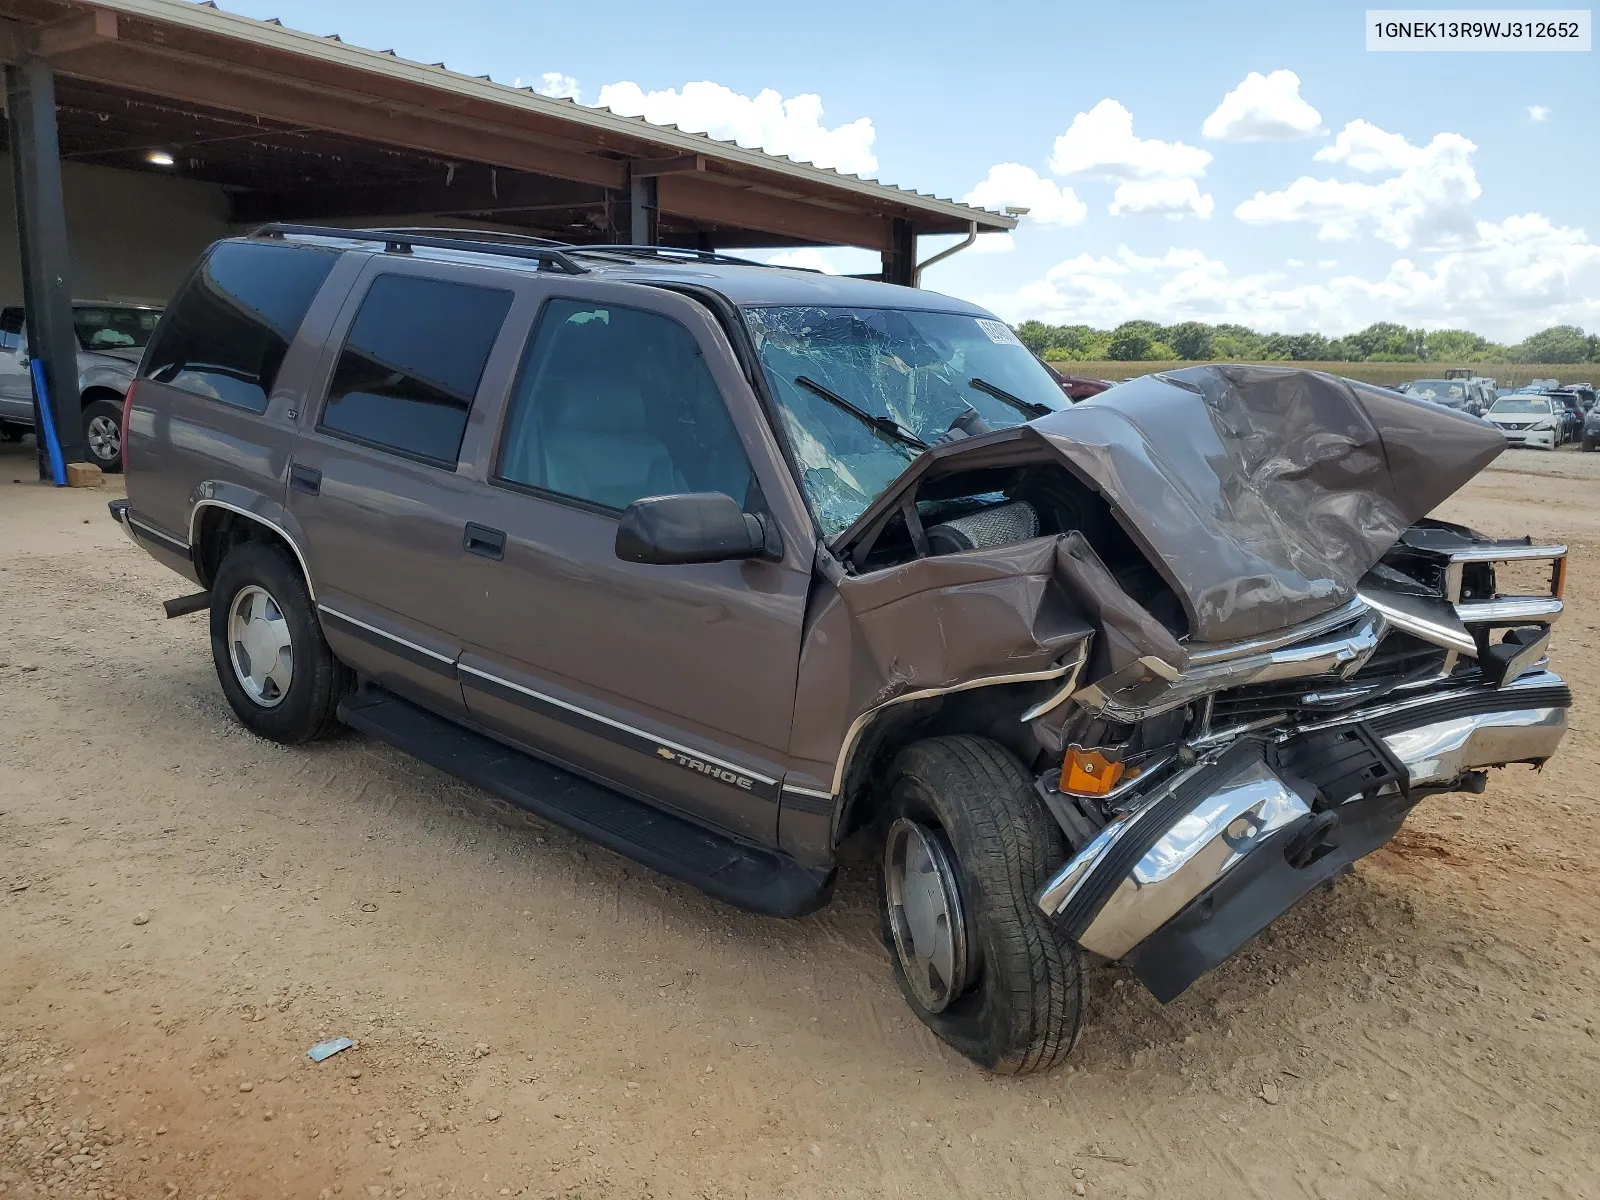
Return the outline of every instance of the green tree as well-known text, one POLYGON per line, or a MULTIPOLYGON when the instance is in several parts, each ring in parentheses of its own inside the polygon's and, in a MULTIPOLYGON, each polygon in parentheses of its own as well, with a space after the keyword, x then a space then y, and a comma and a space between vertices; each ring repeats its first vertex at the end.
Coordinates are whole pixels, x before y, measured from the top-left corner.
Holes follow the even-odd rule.
POLYGON ((1016 327, 1015 331, 1025 347, 1035 354, 1042 356, 1056 345, 1054 339, 1059 329, 1036 320, 1029 320, 1016 327))
POLYGON ((1200 322, 1190 321, 1171 326, 1160 332, 1161 339, 1171 346, 1177 357, 1187 360, 1205 360, 1213 357, 1213 332, 1210 326, 1200 322))
POLYGON ((1425 336, 1421 330, 1413 330, 1393 322, 1377 322, 1360 331, 1347 335, 1343 340, 1353 352, 1350 361, 1416 361, 1425 336))
POLYGON ((1534 334, 1509 350, 1510 361, 1521 363, 1578 363, 1590 360, 1592 339, 1586 336, 1583 330, 1575 326, 1566 325, 1549 328, 1534 334))
POLYGON ((1424 335, 1425 354, 1428 361, 1441 362, 1469 362, 1490 344, 1482 336, 1463 330, 1435 330, 1424 335))
POLYGON ((1148 323, 1130 322, 1113 331, 1108 350, 1110 359, 1117 361, 1149 361, 1153 340, 1149 330, 1139 327, 1148 323))

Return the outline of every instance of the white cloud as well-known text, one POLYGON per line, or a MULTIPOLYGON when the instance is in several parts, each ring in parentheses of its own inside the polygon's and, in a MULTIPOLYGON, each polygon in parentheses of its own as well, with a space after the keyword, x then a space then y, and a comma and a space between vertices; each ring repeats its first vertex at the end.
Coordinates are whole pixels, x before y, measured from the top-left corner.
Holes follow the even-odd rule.
POLYGON ((872 149, 876 135, 872 121, 865 117, 831 128, 824 124, 822 99, 813 93, 787 98, 768 88, 751 98, 711 81, 691 82, 678 89, 646 92, 634 82, 625 81, 602 86, 595 105, 629 116, 641 116, 654 124, 675 125, 689 132, 706 133, 713 137, 847 173, 871 175, 879 165, 872 149))
POLYGON ((1337 267, 1338 260, 1329 258, 1318 260, 1317 266, 1322 269, 1331 269, 1337 267))
POLYGON ((1540 105, 1531 105, 1527 107, 1528 115, 1533 122, 1543 122, 1547 120, 1551 111, 1548 106, 1540 105))
POLYGON ((1011 206, 1027 207, 1029 211, 1024 219, 1046 225, 1074 226, 1085 219, 1088 209, 1070 187, 1064 187, 1039 175, 1027 166, 1010 162, 993 165, 987 175, 961 199, 965 203, 996 210, 1011 206))
POLYGON ((1161 257, 1140 256, 1122 246, 1114 258, 1082 254, 1057 264, 1040 279, 1011 292, 974 297, 1009 321, 1039 319, 1055 323, 1089 323, 1105 329, 1127 320, 1235 322, 1263 330, 1341 334, 1382 319, 1433 328, 1466 327, 1508 343, 1553 324, 1600 325, 1600 247, 1580 229, 1555 226, 1540 214, 1524 214, 1498 222, 1477 222, 1470 243, 1442 252, 1426 264, 1403 256, 1379 276, 1342 275, 1323 283, 1293 284, 1277 271, 1235 276, 1224 263, 1196 250, 1173 248, 1161 257))
POLYGON ((1301 176, 1281 191, 1260 191, 1237 206, 1234 215, 1248 224, 1304 222, 1317 225, 1320 239, 1351 240, 1367 226, 1381 239, 1399 247, 1449 245, 1470 237, 1474 225, 1468 206, 1482 194, 1471 160, 1476 144, 1456 133, 1440 133, 1424 148, 1360 120, 1345 126, 1333 144, 1318 151, 1314 158, 1346 164, 1356 170, 1397 172, 1376 184, 1301 176))
POLYGON ((1206 119, 1202 127, 1202 136, 1217 140, 1247 142, 1285 140, 1309 136, 1317 131, 1321 122, 1320 113, 1300 96, 1300 79, 1292 70, 1276 70, 1267 75, 1251 71, 1238 86, 1226 94, 1218 106, 1206 119))
POLYGON ((1285 260, 1285 266, 1291 268, 1302 268, 1306 266, 1305 261, 1295 258, 1290 258, 1285 260))
POLYGON ((572 76, 553 71, 543 73, 540 84, 534 89, 540 94, 557 98, 569 98, 575 101, 580 101, 580 90, 578 81, 572 76))
POLYGON ((1388 132, 1364 120, 1350 121, 1339 133, 1333 143, 1318 150, 1313 156, 1316 161, 1343 163, 1358 171, 1370 172, 1403 170, 1416 164, 1424 152, 1401 135, 1388 132))
POLYGON ((1214 208, 1214 198, 1208 193, 1202 194, 1195 180, 1187 178, 1158 179, 1126 181, 1118 185, 1109 208, 1110 215, 1155 214, 1177 218, 1191 214, 1201 218, 1210 218, 1214 208))
POLYGON ((1054 173, 1065 176, 1077 175, 1118 180, 1169 178, 1199 178, 1214 157, 1207 151, 1181 143, 1139 138, 1133 132, 1133 115, 1121 104, 1107 97, 1088 112, 1078 112, 1068 129, 1056 139, 1049 165, 1054 173))

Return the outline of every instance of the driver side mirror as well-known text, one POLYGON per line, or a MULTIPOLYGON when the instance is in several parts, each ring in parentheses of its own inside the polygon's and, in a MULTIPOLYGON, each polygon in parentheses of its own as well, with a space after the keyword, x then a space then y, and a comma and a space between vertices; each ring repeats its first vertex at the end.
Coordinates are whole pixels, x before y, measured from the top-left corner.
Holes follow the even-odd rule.
POLYGON ((622 561, 663 565, 705 563, 757 557, 782 558, 782 543, 775 528, 764 517, 744 512, 733 498, 723 493, 691 493, 641 498, 624 510, 615 538, 615 553, 622 561))

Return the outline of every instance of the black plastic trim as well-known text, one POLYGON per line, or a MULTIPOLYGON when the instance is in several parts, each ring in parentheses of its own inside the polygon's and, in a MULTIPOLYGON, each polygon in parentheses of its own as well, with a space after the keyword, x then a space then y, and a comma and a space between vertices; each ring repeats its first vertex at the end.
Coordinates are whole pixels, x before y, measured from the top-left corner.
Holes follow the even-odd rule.
POLYGON ((457 670, 454 662, 437 657, 415 647, 396 636, 370 629, 335 611, 319 605, 319 611, 325 623, 331 624, 337 631, 384 650, 413 664, 448 678, 456 678, 457 670))
POLYGON ((1417 800, 1415 791, 1411 797, 1393 793, 1350 802, 1328 811, 1339 816, 1338 825, 1326 835, 1333 847, 1303 867, 1297 867, 1286 857, 1313 817, 1287 827, 1247 854, 1241 862, 1132 951, 1125 960, 1160 1003, 1175 999, 1204 973, 1223 962, 1315 888, 1333 878, 1352 863, 1387 843, 1398 831, 1417 800))
POLYGON ((1563 683, 1533 688, 1489 691, 1451 698, 1370 718, 1366 723, 1376 731, 1385 734, 1423 726, 1463 716, 1492 712, 1555 707, 1570 708, 1572 703, 1571 689, 1563 683))
POLYGON ((340 704, 339 716, 346 723, 448 773, 732 905, 763 915, 793 917, 811 913, 828 901, 834 881, 834 870, 806 867, 784 853, 740 841, 594 783, 369 685, 340 704))
POLYGON ((129 507, 124 509, 122 520, 126 528, 136 536, 158 543, 164 548, 185 558, 192 561, 192 551, 189 543, 161 532, 140 516, 135 509, 129 507))

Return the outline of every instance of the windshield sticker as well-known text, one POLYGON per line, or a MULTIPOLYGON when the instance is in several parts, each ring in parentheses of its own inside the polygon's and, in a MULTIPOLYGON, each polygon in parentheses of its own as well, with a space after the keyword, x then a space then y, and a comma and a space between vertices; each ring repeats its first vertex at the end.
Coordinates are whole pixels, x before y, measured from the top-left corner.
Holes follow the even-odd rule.
POLYGON ((987 336, 991 342, 1001 345, 1022 345, 1016 334, 1006 324, 997 320, 979 318, 977 323, 987 336))

